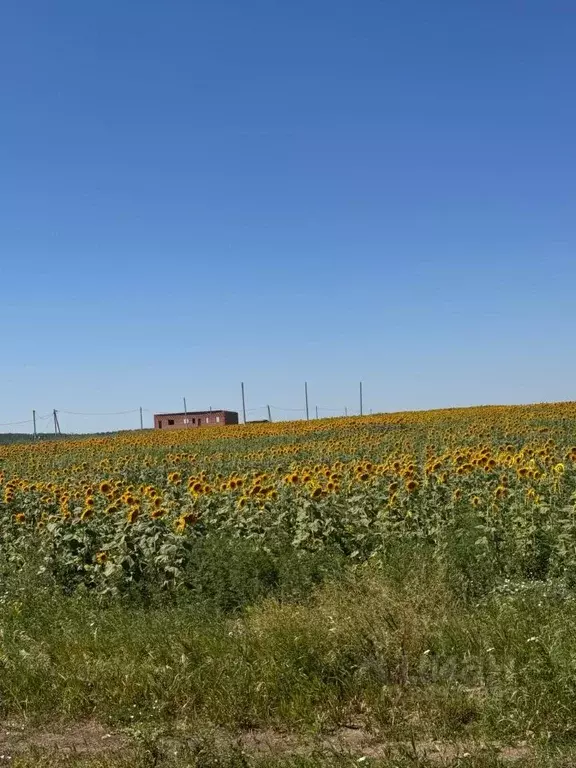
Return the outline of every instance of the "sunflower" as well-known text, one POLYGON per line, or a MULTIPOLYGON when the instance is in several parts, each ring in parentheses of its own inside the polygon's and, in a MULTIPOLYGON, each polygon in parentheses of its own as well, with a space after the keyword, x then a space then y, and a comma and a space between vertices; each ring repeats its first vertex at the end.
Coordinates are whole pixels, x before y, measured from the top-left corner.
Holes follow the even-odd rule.
POLYGON ((158 519, 163 517, 167 512, 166 508, 160 507, 156 507, 158 508, 154 508, 150 514, 151 519, 158 519))
POLYGON ((103 551, 100 551, 96 553, 95 560, 97 564, 103 564, 107 561, 108 557, 107 552, 103 551))
POLYGON ((87 506, 83 511, 80 518, 82 521, 86 521, 90 519, 94 514, 94 510, 93 507, 87 506))
POLYGON ((413 492, 414 491, 418 488, 418 484, 416 480, 412 479, 411 479, 406 482, 406 488, 409 492, 413 492))
POLYGON ((323 489, 320 487, 315 487, 312 493, 312 497, 313 499, 317 499, 321 498, 324 494, 323 489))
POLYGON ((174 526, 177 533, 183 533, 186 527, 186 523, 184 519, 180 516, 176 521, 174 526))
POLYGON ((129 510, 126 515, 127 522, 131 524, 135 523, 140 515, 140 508, 137 506, 132 506, 129 510))
POLYGON ((110 482, 106 481, 104 481, 100 483, 99 488, 100 492, 105 495, 109 494, 112 490, 112 486, 110 482))
POLYGON ((25 514, 23 513, 18 513, 14 515, 14 521, 18 524, 23 524, 26 520, 25 514))

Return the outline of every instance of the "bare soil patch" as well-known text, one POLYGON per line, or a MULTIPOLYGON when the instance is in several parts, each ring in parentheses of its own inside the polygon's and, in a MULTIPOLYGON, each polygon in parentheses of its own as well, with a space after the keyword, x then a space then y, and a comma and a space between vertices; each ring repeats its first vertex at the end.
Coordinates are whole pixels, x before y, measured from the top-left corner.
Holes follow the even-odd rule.
MULTIPOLYGON (((456 759, 483 753, 492 754, 511 764, 532 757, 534 752, 526 745, 506 747, 495 744, 475 744, 440 742, 405 743, 385 741, 361 728, 341 728, 329 734, 311 736, 268 729, 261 729, 235 733, 219 730, 192 732, 181 731, 176 735, 158 738, 157 746, 160 753, 184 747, 192 748, 208 737, 219 750, 238 748, 249 755, 286 757, 334 754, 359 758, 386 759, 408 754, 417 759, 426 759, 439 765, 448 765, 456 759)), ((0 721, 0 759, 5 760, 28 753, 45 753, 55 758, 61 756, 63 760, 73 755, 96 756, 109 756, 115 754, 128 754, 135 745, 128 735, 113 731, 94 721, 87 721, 62 725, 56 724, 40 728, 16 721, 0 721)))
POLYGON ((5 721, 0 723, 0 754, 6 759, 19 754, 34 751, 53 753, 60 753, 63 757, 75 754, 95 755, 116 753, 126 749, 130 746, 129 739, 122 734, 110 731, 97 722, 88 721, 63 725, 54 724, 41 729, 21 722, 5 721))

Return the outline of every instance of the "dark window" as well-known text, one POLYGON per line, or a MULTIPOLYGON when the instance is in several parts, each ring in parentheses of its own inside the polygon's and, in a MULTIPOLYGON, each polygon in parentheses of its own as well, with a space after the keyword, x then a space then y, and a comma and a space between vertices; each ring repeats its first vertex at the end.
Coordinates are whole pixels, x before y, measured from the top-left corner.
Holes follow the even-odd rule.
POLYGON ((198 425, 201 425, 201 418, 198 418, 198 425))
POLYGON ((159 420, 158 423, 158 428, 160 428, 161 430, 162 426, 162 420, 159 420))
POLYGON ((174 425, 174 419, 168 419, 168 424, 169 426, 174 425))
POLYGON ((194 417, 192 420, 193 425, 194 424, 196 424, 196 420, 194 417))

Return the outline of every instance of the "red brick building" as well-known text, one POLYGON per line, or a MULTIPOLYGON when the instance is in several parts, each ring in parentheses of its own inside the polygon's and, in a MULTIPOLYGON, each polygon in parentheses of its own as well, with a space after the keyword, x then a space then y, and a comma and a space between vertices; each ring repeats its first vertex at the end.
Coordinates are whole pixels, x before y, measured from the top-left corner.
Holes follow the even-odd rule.
POLYGON ((183 413, 163 413, 154 415, 154 429, 177 429, 194 428, 204 426, 218 426, 235 424, 239 423, 238 413, 224 410, 213 410, 209 411, 200 411, 183 413))

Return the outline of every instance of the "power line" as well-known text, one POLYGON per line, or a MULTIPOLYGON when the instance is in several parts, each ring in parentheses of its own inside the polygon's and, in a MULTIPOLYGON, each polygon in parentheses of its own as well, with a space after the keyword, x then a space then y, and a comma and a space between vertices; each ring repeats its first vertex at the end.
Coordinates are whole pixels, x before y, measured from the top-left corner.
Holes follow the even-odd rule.
POLYGON ((269 406, 275 410, 290 412, 298 412, 303 413, 301 412, 306 412, 305 409, 299 408, 282 408, 273 405, 269 406))
POLYGON ((139 408, 130 410, 115 412, 94 412, 90 413, 86 412, 75 412, 59 409, 59 412, 69 415, 82 416, 107 416, 124 415, 138 413, 139 408))
POLYGON ((17 421, 4 423, 0 423, 0 426, 15 426, 27 424, 32 424, 34 420, 30 419, 29 420, 17 421))

